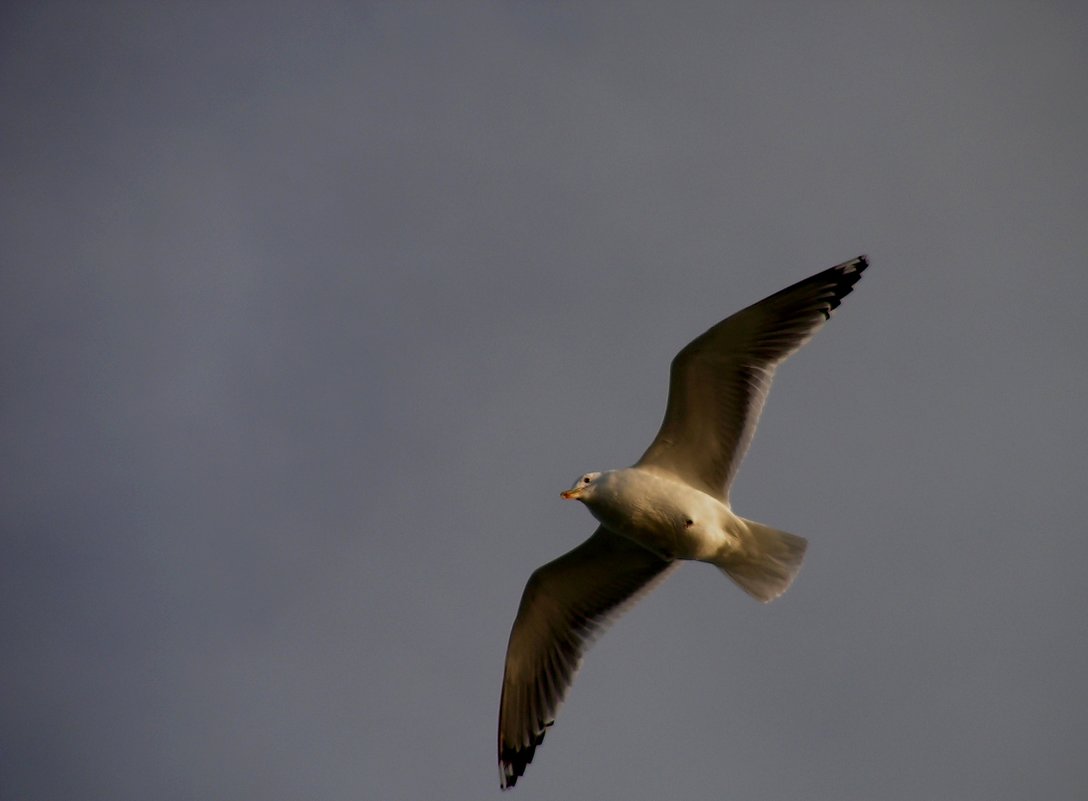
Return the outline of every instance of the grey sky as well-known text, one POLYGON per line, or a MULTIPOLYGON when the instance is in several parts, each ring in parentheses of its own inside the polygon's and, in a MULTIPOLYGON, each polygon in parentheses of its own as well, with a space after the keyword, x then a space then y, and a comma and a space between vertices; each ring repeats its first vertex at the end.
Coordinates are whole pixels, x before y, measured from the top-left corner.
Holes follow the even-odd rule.
POLYGON ((595 525, 585 510, 557 497, 580 472, 630 464, 650 441, 664 408, 668 360, 688 340, 731 311, 863 251, 873 265, 831 324, 782 369, 732 497, 739 513, 810 538, 805 570, 781 601, 760 607, 706 565, 689 565, 617 624, 591 652, 556 725, 511 798, 972 799, 1074 798, 1083 795, 1088 631, 1085 533, 1088 245, 1088 14, 1075 3, 495 4, 8 4, 0 31, 0 311, 3 555, 0 574, 0 797, 7 799, 475 799, 499 796, 494 731, 506 637, 528 573, 583 539, 595 525))

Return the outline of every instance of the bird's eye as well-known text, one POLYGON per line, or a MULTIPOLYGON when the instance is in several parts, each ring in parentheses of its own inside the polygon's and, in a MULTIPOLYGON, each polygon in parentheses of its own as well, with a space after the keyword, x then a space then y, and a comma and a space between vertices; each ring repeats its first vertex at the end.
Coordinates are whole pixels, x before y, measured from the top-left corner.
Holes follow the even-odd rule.
POLYGON ((583 478, 583 483, 585 484, 589 484, 591 480, 588 476, 584 477, 583 478))

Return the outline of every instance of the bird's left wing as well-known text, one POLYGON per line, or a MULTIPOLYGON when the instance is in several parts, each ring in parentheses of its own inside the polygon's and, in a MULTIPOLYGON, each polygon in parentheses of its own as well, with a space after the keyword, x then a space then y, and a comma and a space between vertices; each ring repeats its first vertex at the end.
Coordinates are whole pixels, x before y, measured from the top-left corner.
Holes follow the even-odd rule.
POLYGON ((715 497, 728 501, 729 488, 753 436, 777 366, 818 331, 852 289, 868 265, 867 257, 861 256, 811 276, 736 313, 709 329, 682 349, 672 361, 666 414, 656 438, 636 465, 663 468, 715 497))
POLYGON ((512 787, 526 769, 573 680, 586 648, 614 619, 665 577, 674 564, 629 540, 600 526, 590 538, 569 552, 535 570, 525 588, 509 640, 499 712, 498 749, 501 788, 512 787))

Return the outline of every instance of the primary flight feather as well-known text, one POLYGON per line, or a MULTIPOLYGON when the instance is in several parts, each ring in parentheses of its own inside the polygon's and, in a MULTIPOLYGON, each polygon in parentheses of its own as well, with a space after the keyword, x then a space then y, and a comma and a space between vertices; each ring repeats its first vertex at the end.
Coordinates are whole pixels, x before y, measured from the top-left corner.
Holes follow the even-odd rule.
POLYGON ((530 763, 570 685, 588 645, 617 616, 664 579, 682 559, 713 563, 754 598, 767 603, 785 592, 800 568, 807 543, 803 538, 736 516, 730 506, 729 489, 753 436, 777 366, 819 330, 868 267, 867 257, 861 256, 807 278, 744 309, 713 326, 682 349, 672 361, 665 417, 655 439, 634 467, 584 474, 561 497, 583 502, 600 524, 594 534, 577 548, 535 570, 525 588, 509 638, 500 703, 498 749, 501 788, 513 787, 530 763))

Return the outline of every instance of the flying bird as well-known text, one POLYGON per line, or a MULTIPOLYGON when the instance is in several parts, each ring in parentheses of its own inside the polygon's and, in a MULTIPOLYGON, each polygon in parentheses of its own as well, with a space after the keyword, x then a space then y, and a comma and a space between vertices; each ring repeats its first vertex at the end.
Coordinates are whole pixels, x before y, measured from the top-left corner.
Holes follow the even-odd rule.
POLYGON ((590 643, 621 613, 663 580, 683 559, 712 563, 758 601, 770 602, 787 590, 800 568, 807 544, 804 538, 740 517, 731 510, 729 490, 753 436, 777 366, 815 335, 868 268, 867 256, 860 256, 801 281, 726 318, 686 345, 672 361, 665 417, 654 440, 633 467, 583 474, 561 497, 583 502, 600 525, 584 543, 534 571, 525 587, 509 639, 499 710, 498 749, 501 788, 513 787, 532 760, 567 691, 590 643))

